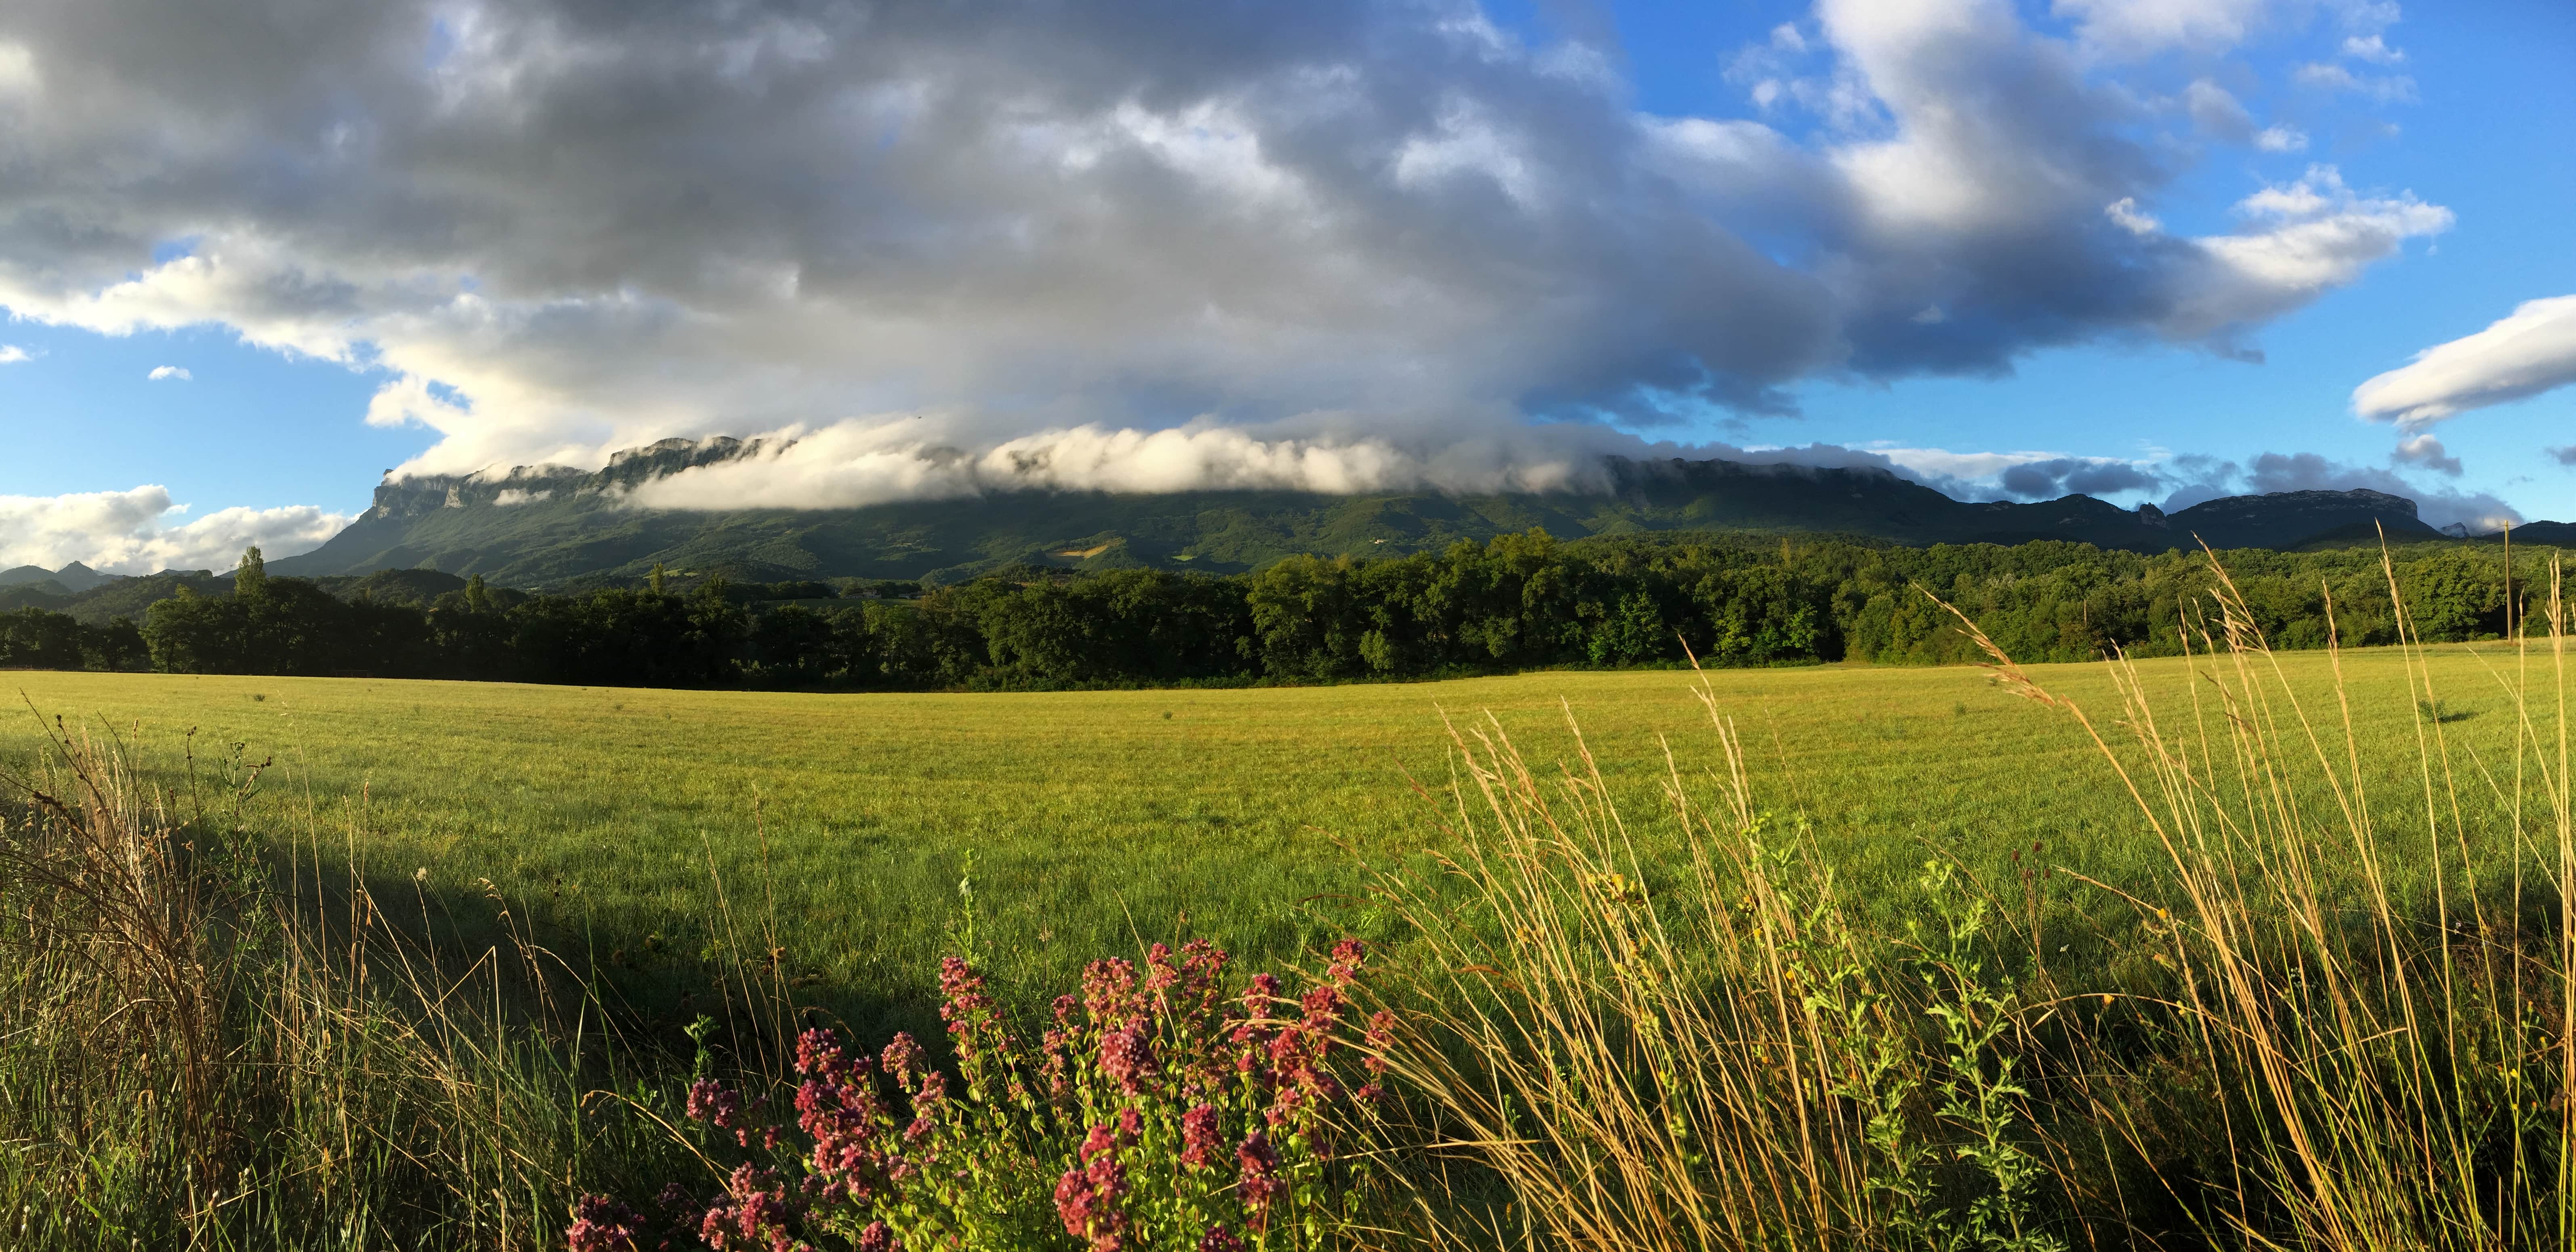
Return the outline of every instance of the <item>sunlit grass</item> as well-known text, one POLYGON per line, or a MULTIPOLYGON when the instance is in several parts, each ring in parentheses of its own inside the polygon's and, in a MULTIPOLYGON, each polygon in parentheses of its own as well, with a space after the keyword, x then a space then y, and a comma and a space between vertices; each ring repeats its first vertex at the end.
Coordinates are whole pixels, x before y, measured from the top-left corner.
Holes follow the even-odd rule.
MULTIPOLYGON (((6 678, 38 710, 113 728, 151 761, 175 762, 188 742, 202 762, 242 742, 253 761, 274 755, 270 798, 354 815, 365 872, 483 897, 485 878, 566 940, 623 971, 643 1001, 670 1012, 713 940, 711 866, 732 891, 774 893, 789 964, 828 1002, 863 1019, 884 1008, 917 1015, 954 922, 969 851, 987 951, 1005 988, 1059 986, 1089 957, 1183 934, 1206 936, 1255 958, 1292 957, 1329 933, 1394 937, 1395 920, 1372 912, 1344 842, 1372 859, 1420 851, 1436 838, 1407 776, 1441 789, 1450 775, 1441 712, 1495 715, 1535 763, 1570 752, 1562 701, 1582 722, 1611 791, 1651 802, 1667 769, 1660 737, 1689 741, 1707 726, 1687 672, 1545 673, 1439 683, 1252 690, 960 695, 736 693, 342 679, 23 673, 6 678)), ((1864 899, 1902 895, 1931 847, 1986 875, 2013 873, 2015 851, 2105 882, 2137 882, 2163 863, 2136 812, 2073 726, 1995 687, 1981 670, 1833 667, 1715 672, 1713 694, 1744 729, 1743 753, 1771 805, 1806 815, 1864 899)), ((2511 722, 2489 668, 2508 654, 2496 645, 2437 649, 2430 663, 2448 734, 2470 754, 2504 752, 2511 722)), ((2411 748, 2413 703, 2394 650, 2343 657, 2361 733, 2411 748)), ((2073 699, 2113 702, 2100 666, 2054 666, 2032 672, 2073 699)), ((0 752, 22 763, 39 743, 35 716, 0 719, 0 752)), ((2181 662, 2145 661, 2137 671, 2161 698, 2188 699, 2181 662)), ((2085 909, 2068 905, 2047 927, 2078 946, 2099 941, 2085 909)), ((2331 680, 2323 654, 2284 654, 2292 681, 2324 688, 2331 680)))

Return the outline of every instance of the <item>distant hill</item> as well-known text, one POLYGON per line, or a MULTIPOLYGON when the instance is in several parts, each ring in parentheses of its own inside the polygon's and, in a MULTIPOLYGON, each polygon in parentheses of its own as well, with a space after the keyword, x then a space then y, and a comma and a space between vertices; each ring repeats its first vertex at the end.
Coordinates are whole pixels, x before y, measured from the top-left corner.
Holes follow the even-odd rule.
POLYGON ((1884 471, 1708 461, 1613 461, 1607 491, 1465 496, 1412 492, 1346 496, 1280 491, 1201 491, 1157 495, 1032 491, 832 510, 653 511, 627 506, 626 491, 653 477, 744 455, 757 445, 724 438, 668 441, 621 453, 595 474, 555 466, 385 482, 363 517, 316 551, 269 563, 280 575, 351 575, 410 568, 482 575, 501 585, 550 588, 640 577, 658 562, 677 572, 721 571, 741 580, 854 577, 954 582, 1013 563, 1082 568, 1145 566, 1225 572, 1251 569, 1293 554, 1396 555, 1538 526, 1562 538, 1642 531, 1841 534, 1911 545, 2062 539, 2147 553, 2191 546, 2293 548, 2324 534, 2356 530, 2409 542, 2444 538, 2418 518, 2413 501, 2374 491, 2310 491, 2218 499, 2166 516, 2149 506, 2130 511, 2081 494, 2035 504, 1962 502, 1884 471))
POLYGON ((2576 548, 2576 523, 2550 522, 2545 521, 2529 523, 2514 527, 2508 536, 2505 532, 2478 536, 2476 541, 2488 543, 2502 543, 2508 540, 2517 546, 2526 544, 2543 547, 2563 547, 2576 548))
POLYGON ((65 593, 86 592, 110 580, 112 576, 99 574, 75 560, 56 571, 49 571, 32 564, 0 571, 0 588, 40 585, 50 583, 65 593))
POLYGON ((65 613, 91 625, 102 625, 121 616, 142 623, 149 604, 172 597, 182 585, 202 594, 222 594, 230 591, 230 575, 217 576, 205 571, 166 571, 145 577, 109 577, 86 591, 66 594, 55 582, 0 587, 0 611, 32 607, 65 613))

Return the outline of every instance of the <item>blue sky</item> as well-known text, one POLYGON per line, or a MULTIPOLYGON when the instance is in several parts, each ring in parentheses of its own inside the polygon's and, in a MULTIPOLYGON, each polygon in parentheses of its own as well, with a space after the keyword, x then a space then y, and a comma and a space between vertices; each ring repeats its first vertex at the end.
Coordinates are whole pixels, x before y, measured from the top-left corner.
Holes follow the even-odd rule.
MULTIPOLYGON (((2316 452, 2354 463, 2384 463, 2393 440, 2387 427, 2355 419, 2352 388, 2428 347, 2478 331, 2526 300, 2576 292, 2576 71, 2576 6, 2542 0, 2411 7, 2383 38, 2405 54, 2395 69, 2414 80, 2417 99, 2360 107, 2291 85, 2295 65, 2327 59, 2342 34, 2322 13, 2284 15, 2283 28, 2242 59, 2284 120, 2311 130, 2311 147, 2291 154, 2239 153, 2199 168, 2179 196, 2158 206, 2167 220, 2214 223, 2257 182, 2289 180, 2314 161, 2334 161, 2353 184, 2409 189, 2456 212, 2459 225, 2259 332, 2260 366, 2155 343, 2046 350, 2016 363, 2012 376, 1914 379, 1877 387, 1819 380, 1799 388, 1804 420, 1761 423, 1757 435, 1779 442, 1901 443, 1958 449, 2043 449, 2083 455, 2134 456, 2151 447, 2245 460, 2266 451, 2316 452)), ((1733 52, 1804 12, 1798 6, 1622 4, 1615 11, 1642 109, 1671 114, 1744 114, 1745 90, 1723 73, 1733 52)), ((2576 519, 2576 472, 2543 458, 2542 448, 2576 443, 2576 388, 2565 388, 2447 422, 2439 437, 2464 466, 2462 482, 2500 495, 2530 518, 2576 519)), ((1515 19, 1544 28, 1544 13, 1523 4, 1515 19)))
MULTIPOLYGON (((1108 215, 1013 266, 919 242, 982 220, 1030 220, 1028 166, 932 162, 904 151, 944 123, 936 108, 895 107, 868 146, 799 155, 790 116, 777 155, 726 150, 792 82, 852 86, 894 71, 833 55, 834 32, 753 32, 723 81, 775 76, 736 102, 641 104, 630 127, 579 113, 572 85, 465 126, 454 101, 472 59, 501 65, 537 38, 486 5, 359 6, 300 48, 206 46, 185 73, 157 69, 159 5, 101 0, 133 38, 76 37, 48 3, 0 20, 0 110, 23 109, 24 150, 0 156, 0 296, 13 318, 0 326, 0 561, 202 562, 246 536, 306 547, 364 506, 380 472, 547 460, 587 463, 646 437, 814 428, 924 411, 975 453, 1073 428, 1105 431, 1097 477, 1058 485, 1200 485, 1124 462, 1117 431, 1188 422, 1256 432, 1260 458, 1384 429, 1433 486, 1460 460, 1544 484, 1543 460, 1583 441, 1526 444, 1518 429, 1575 414, 1654 440, 1758 449, 1826 444, 1882 458, 1960 494, 2000 494, 1992 465, 1928 454, 2036 453, 2136 466, 2121 502, 2272 485, 2401 485, 2437 508, 2576 520, 2576 474, 2544 450, 2576 443, 2576 386, 2395 426, 2355 416, 2354 388, 2536 302, 2576 294, 2575 6, 2552 0, 2445 6, 2236 0, 2099 0, 2020 7, 2012 16, 2032 45, 2062 50, 2105 104, 2098 132, 2161 166, 2129 206, 2174 240, 2248 230, 2235 205, 2331 168, 2356 212, 2449 212, 2447 229, 2418 229, 2311 293, 2267 292, 2220 336, 2156 312, 2077 317, 2061 294, 2014 304, 1985 355, 1946 367, 1913 347, 1871 348, 1858 311, 1799 345, 1728 355, 1791 313, 1727 319, 1728 295, 1662 290, 1656 268, 1702 264, 1705 248, 1630 236, 1669 228, 1666 206, 1564 209, 1563 189, 1616 200, 1623 186, 1585 165, 1586 125, 1629 136, 1687 119, 1753 123, 1820 157, 1907 122, 1756 102, 1764 77, 1830 88, 1834 65, 1865 65, 1862 5, 1502 3, 1485 8, 1505 49, 1458 57, 1392 17, 1282 20, 1280 31, 1132 29, 1110 8, 1047 41, 982 30, 917 36, 992 61, 993 81, 1045 80, 1045 123, 1012 122, 1012 151, 1057 144, 1048 169, 1107 179, 1102 134, 1244 196, 1246 136, 1271 164, 1314 133, 1271 63, 1173 69, 1189 41, 1308 43, 1427 103, 1408 132, 1379 135, 1403 188, 1336 187, 1301 169, 1332 218, 1274 257, 1241 207, 1100 183, 1108 215), (2175 120, 2194 82, 2221 86, 2251 126, 2304 137, 2286 152, 2175 120), (156 92, 105 123, 73 108, 69 83, 128 77, 156 92), (2407 434, 2430 434, 2458 473, 2390 461, 2407 434), (2321 456, 2310 482, 2252 473, 2263 453, 2321 456), (351 86, 370 56, 418 76, 407 90, 351 86), (669 210, 631 214, 663 184, 607 185, 671 161, 669 210), (1207 251, 1164 272, 1137 250, 1168 238, 1207 251), (1431 251, 1419 272, 1362 301, 1347 290, 1431 251), (1104 105, 1097 62, 1154 85, 1104 105), (1379 360, 1361 333, 1387 308, 1396 342, 1379 360), (99 153, 168 168, 118 184, 99 153), (1517 313, 1566 290, 1566 321, 1517 313), (2119 46, 2121 30, 2178 31, 2164 44, 2119 46), (494 153, 442 167, 412 149, 494 153), (1492 181, 1477 198, 1455 184, 1462 168, 1492 181), (1066 42, 1097 51, 1045 65, 1066 42)), ((1840 202, 1781 194, 1787 208, 1715 198, 1710 218, 1817 291, 1856 282, 1820 256, 1845 244, 1799 217, 1840 202)), ((899 450, 862 430, 776 497, 828 505, 910 491, 899 450)), ((649 64, 676 31, 600 33, 649 64)), ((1769 284, 1759 256, 1693 282, 1769 284)), ((1879 258, 1887 275, 1966 264, 1948 255, 1879 258)), ((1255 474, 1192 444, 1190 474, 1255 474)))

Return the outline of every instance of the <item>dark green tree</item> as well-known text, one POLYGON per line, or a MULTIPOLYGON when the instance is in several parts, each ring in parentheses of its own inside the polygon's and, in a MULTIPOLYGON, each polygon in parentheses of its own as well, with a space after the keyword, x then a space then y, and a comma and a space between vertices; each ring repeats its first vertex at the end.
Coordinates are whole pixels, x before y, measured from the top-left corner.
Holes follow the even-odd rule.
POLYGON ((150 669, 150 653, 142 632, 131 618, 119 616, 100 627, 84 627, 82 633, 83 663, 87 669, 121 672, 150 669))
POLYGON ((33 607, 0 613, 0 668, 79 669, 85 666, 82 629, 77 620, 64 614, 33 607))
POLYGON ((263 598, 268 590, 268 578, 261 549, 256 544, 246 548, 239 560, 234 579, 234 595, 246 602, 255 602, 263 598))

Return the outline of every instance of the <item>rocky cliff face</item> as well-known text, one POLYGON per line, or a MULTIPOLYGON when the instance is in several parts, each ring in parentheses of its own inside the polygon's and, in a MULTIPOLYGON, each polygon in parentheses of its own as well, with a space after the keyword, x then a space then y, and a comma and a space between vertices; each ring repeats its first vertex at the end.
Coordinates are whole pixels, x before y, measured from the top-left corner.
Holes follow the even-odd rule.
POLYGON ((2200 536, 2215 547, 2290 545, 2307 538, 2352 527, 2382 526, 2392 539, 2408 540, 2430 537, 2438 533, 2419 519, 2416 501, 2366 488, 2346 491, 2311 490, 2218 498, 2174 513, 2167 522, 2176 534, 2200 536))
POLYGON ((639 483, 686 469, 739 458, 763 450, 768 442, 720 436, 704 440, 674 438, 614 453, 608 466, 595 472, 559 465, 515 466, 503 471, 497 467, 468 475, 424 475, 384 481, 375 491, 372 507, 360 517, 362 522, 401 521, 431 515, 443 509, 514 506, 628 491, 639 483))
POLYGON ((2342 518, 2356 513, 2418 520, 2420 507, 2411 499, 2370 489, 2336 490, 2307 490, 2221 498, 2199 504, 2176 515, 2240 521, 2258 516, 2279 519, 2303 517, 2342 518))

